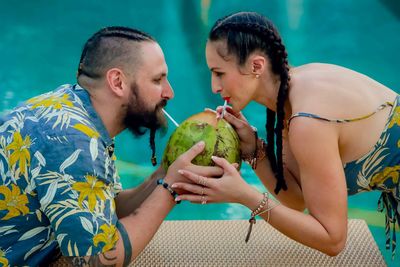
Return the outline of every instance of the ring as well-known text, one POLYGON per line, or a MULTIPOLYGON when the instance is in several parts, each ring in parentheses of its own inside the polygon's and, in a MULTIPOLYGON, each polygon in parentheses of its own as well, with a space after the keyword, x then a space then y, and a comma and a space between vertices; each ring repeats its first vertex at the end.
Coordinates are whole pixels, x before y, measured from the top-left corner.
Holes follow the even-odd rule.
POLYGON ((197 184, 199 184, 205 187, 207 186, 206 183, 206 178, 199 175, 198 174, 198 179, 197 184))
POLYGON ((201 195, 204 196, 204 191, 205 187, 202 187, 201 190, 201 195))
POLYGON ((201 200, 201 204, 203 205, 207 203, 207 199, 206 196, 202 195, 201 200))

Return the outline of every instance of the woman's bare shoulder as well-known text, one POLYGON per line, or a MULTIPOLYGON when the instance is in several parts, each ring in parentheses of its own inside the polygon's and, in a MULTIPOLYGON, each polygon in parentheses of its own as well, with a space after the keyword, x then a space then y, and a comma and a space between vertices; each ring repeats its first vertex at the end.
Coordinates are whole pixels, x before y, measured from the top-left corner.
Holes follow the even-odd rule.
POLYGON ((322 116, 339 118, 342 117, 351 117, 360 114, 367 113, 386 101, 391 101, 394 97, 393 91, 367 76, 347 68, 332 64, 316 63, 315 62, 290 69, 290 82, 289 101, 292 108, 292 112, 305 112, 314 113, 322 116))
POLYGON ((319 86, 324 83, 330 83, 334 81, 339 77, 343 77, 343 75, 348 77, 353 76, 358 76, 358 73, 347 68, 332 64, 322 63, 311 63, 292 68, 290 71, 291 82, 291 86, 296 87, 304 87, 311 88, 317 85, 319 86))

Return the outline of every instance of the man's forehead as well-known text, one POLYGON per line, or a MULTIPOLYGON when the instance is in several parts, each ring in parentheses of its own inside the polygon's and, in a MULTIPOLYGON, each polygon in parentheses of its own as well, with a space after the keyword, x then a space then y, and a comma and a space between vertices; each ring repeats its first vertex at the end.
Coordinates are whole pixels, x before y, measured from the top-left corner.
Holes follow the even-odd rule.
POLYGON ((139 69, 153 74, 158 73, 162 74, 163 73, 167 73, 168 69, 163 52, 160 46, 155 42, 144 42, 142 46, 141 47, 141 63, 139 69))
POLYGON ((140 53, 142 57, 142 59, 147 60, 164 60, 164 55, 162 50, 158 43, 154 42, 143 42, 140 48, 140 53))

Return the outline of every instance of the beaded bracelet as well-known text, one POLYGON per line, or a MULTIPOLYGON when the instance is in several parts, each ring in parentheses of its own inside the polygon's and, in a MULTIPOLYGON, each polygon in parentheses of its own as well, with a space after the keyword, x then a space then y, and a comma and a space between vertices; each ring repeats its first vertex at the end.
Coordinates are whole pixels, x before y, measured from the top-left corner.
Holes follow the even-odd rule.
POLYGON ((267 217, 266 222, 269 223, 270 217, 270 211, 276 207, 280 205, 280 203, 277 203, 277 204, 271 207, 269 207, 263 211, 257 214, 257 216, 259 216, 267 212, 267 217))
POLYGON ((267 220, 266 218, 267 223, 269 223, 270 217, 270 211, 276 207, 280 205, 280 203, 279 202, 271 207, 269 207, 269 194, 270 193, 267 192, 263 193, 263 198, 259 205, 256 209, 252 211, 251 216, 249 220, 250 225, 249 226, 245 241, 247 243, 250 237, 253 225, 257 222, 256 221, 255 217, 265 213, 268 212, 267 215, 267 220), (262 209, 266 206, 266 207, 263 211, 262 209))
POLYGON ((266 204, 267 204, 267 210, 268 208, 268 202, 269 196, 268 192, 264 192, 266 193, 263 193, 263 198, 257 208, 252 211, 251 216, 249 220, 249 226, 248 231, 245 240, 246 244, 248 241, 249 240, 253 225, 257 222, 256 221, 255 217, 259 214, 266 204))
POLYGON ((161 185, 166 189, 169 191, 173 198, 176 203, 178 204, 182 201, 181 200, 177 201, 175 201, 176 196, 178 196, 178 195, 169 185, 169 184, 164 181, 165 180, 161 178, 156 181, 157 185, 161 185))

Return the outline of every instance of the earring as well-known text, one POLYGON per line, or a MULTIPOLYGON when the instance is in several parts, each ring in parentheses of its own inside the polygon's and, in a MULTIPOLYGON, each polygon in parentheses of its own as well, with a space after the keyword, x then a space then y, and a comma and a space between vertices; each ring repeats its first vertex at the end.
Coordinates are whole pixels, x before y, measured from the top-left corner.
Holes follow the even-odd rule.
POLYGON ((260 76, 261 75, 257 74, 255 75, 256 79, 259 79, 260 76))

